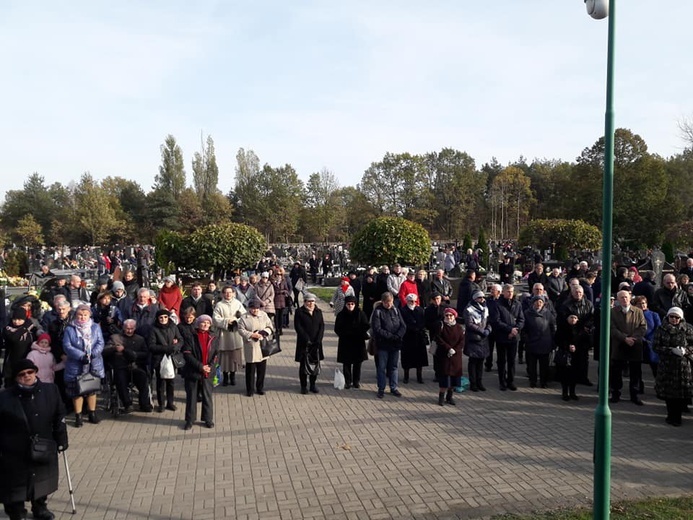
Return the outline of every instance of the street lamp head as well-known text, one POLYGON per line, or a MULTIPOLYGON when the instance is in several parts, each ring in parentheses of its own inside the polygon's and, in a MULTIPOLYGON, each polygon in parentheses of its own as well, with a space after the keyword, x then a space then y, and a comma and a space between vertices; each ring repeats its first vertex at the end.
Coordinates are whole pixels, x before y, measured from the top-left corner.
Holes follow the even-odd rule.
POLYGON ((606 18, 608 15, 609 8, 608 1, 610 0, 585 0, 586 9, 588 14, 594 19, 600 20, 606 18))

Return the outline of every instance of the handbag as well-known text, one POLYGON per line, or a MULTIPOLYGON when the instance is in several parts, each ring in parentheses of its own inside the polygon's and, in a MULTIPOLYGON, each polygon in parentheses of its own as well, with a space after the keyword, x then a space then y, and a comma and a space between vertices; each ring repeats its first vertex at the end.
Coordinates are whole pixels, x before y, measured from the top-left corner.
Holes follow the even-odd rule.
POLYGON ((48 439, 42 438, 37 435, 31 437, 29 457, 32 462, 36 464, 49 464, 57 453, 57 443, 52 439, 48 439))
POLYGON ((171 359, 176 370, 177 369, 178 370, 184 367, 186 363, 185 358, 182 352, 180 351, 176 351, 171 355, 171 359))
POLYGON ((90 373, 85 373, 78 376, 76 380, 78 395, 81 396, 87 395, 94 394, 99 392, 101 388, 101 379, 98 377, 90 373))
POLYGON ((554 358, 554 362, 556 366, 562 367, 569 366, 570 354, 568 351, 559 348, 555 351, 554 358))
POLYGON ((368 354, 372 356, 376 356, 377 354, 377 345, 374 336, 370 336, 368 340, 367 346, 367 350, 368 354))
POLYGON ((279 344, 275 338, 269 339, 271 338, 264 338, 260 340, 261 353, 263 357, 269 357, 282 351, 279 344))
POLYGON ((162 359, 160 365, 159 372, 161 379, 170 380, 175 378, 175 371, 172 359, 167 353, 162 359))

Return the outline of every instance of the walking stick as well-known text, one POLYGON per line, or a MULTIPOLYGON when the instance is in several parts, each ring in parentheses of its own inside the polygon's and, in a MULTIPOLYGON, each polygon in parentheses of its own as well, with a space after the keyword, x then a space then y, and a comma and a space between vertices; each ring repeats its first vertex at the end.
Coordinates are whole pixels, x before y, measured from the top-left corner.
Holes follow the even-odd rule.
POLYGON ((68 489, 69 491, 72 510, 72 514, 76 514, 76 509, 75 505, 74 494, 68 462, 65 450, 62 453, 65 467, 68 484, 68 489))

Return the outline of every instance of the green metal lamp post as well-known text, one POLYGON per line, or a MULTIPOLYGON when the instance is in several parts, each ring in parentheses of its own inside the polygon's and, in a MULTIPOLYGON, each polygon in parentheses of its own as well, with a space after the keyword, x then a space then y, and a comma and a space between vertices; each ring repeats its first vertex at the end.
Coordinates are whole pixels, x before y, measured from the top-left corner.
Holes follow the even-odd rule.
POLYGON ((610 333, 610 321, 611 309, 610 305, 612 252, 613 200, 614 154, 614 113, 613 102, 615 9, 616 0, 595 0, 585 0, 588 14, 597 19, 602 19, 608 16, 608 42, 605 129, 604 172, 603 178, 602 267, 600 339, 599 403, 595 411, 594 466, 594 495, 593 516, 595 520, 608 520, 610 516, 611 452, 612 423, 611 412, 608 405, 609 385, 610 333))

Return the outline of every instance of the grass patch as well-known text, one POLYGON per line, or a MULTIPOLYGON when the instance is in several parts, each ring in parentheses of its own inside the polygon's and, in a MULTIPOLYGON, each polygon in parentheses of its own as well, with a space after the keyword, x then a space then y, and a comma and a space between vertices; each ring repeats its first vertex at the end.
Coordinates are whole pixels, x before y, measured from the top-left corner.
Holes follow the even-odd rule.
MULTIPOLYGON (((611 520, 688 520, 693 518, 693 496, 688 497, 668 498, 656 498, 639 501, 618 502, 611 505, 611 520)), ((592 520, 592 509, 567 509, 527 515, 503 515, 492 517, 496 520, 592 520)))
POLYGON ((307 290, 313 293, 319 298, 324 301, 328 303, 330 302, 335 291, 336 287, 315 287, 307 290))

